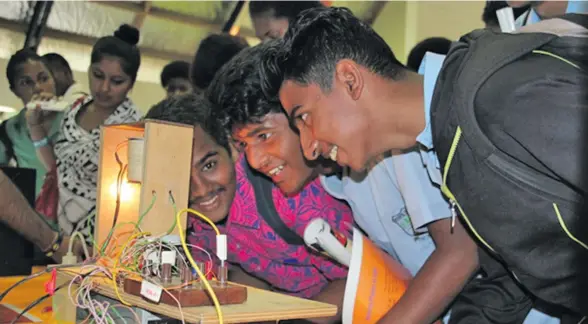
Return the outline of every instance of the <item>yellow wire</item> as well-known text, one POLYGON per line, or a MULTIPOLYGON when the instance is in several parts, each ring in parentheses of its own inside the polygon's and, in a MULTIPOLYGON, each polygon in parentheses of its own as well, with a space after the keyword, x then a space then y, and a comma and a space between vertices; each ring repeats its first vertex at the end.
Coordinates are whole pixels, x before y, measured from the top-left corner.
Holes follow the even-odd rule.
POLYGON ((135 238, 142 235, 151 235, 151 233, 147 232, 138 232, 129 237, 129 238, 122 247, 122 248, 117 255, 115 259, 115 261, 112 272, 112 277, 113 287, 116 294, 120 302, 127 306, 132 307, 132 306, 129 302, 124 301, 118 289, 118 286, 116 282, 116 276, 119 270, 117 270, 118 268, 118 264, 122 253, 130 242, 135 238))
MULTIPOLYGON (((185 208, 185 209, 180 210, 177 215, 181 215, 183 213, 190 213, 200 218, 208 223, 213 229, 216 233, 216 235, 220 235, 221 234, 219 230, 215 224, 210 219, 199 212, 193 209, 189 208, 185 208)), ((176 222, 179 222, 179 218, 177 218, 176 222)))
POLYGON ((219 302, 217 297, 214 291, 202 271, 201 271, 192 257, 189 249, 186 244, 186 238, 181 223, 180 218, 181 214, 185 212, 189 212, 201 218, 210 224, 218 235, 220 235, 220 231, 218 229, 211 220, 202 214, 192 209, 187 208, 183 209, 176 214, 176 221, 179 231, 182 246, 186 255, 190 262, 192 266, 195 270, 208 291, 212 299, 218 316, 219 324, 223 324, 223 317, 219 302))

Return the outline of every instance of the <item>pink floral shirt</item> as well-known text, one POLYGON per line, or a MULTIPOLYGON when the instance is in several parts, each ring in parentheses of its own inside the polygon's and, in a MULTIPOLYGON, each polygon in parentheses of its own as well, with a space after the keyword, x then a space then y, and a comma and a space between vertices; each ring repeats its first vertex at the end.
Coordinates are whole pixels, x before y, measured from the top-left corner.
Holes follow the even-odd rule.
MULTIPOLYGON (((315 252, 304 246, 289 245, 280 237, 273 230, 258 213, 253 187, 246 175, 245 166, 246 160, 242 157, 236 165, 237 191, 226 223, 218 229, 227 236, 228 246, 228 262, 239 266, 251 275, 267 282, 276 290, 299 297, 308 298, 315 296, 332 280, 346 278, 347 268, 330 259, 315 252)), ((329 195, 323 188, 318 178, 305 187, 298 195, 286 198, 276 186, 272 193, 275 206, 284 223, 302 237, 305 227, 312 219, 323 217, 333 228, 347 234, 353 222, 352 213, 347 205, 329 195)), ((216 243, 215 234, 209 225, 192 215, 188 221, 192 228, 188 240, 190 244, 197 245, 216 254, 216 243)), ((192 255, 197 260, 205 261, 195 248, 192 255)))

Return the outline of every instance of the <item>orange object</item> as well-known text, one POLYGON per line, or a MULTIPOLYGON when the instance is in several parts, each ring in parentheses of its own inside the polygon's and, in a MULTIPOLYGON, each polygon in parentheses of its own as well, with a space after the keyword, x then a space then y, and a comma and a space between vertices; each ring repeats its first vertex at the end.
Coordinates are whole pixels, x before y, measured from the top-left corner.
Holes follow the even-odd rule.
POLYGON ((354 229, 353 243, 351 259, 345 293, 343 308, 343 324, 359 323, 366 324, 376 323, 395 305, 405 292, 412 277, 409 271, 397 261, 377 247, 373 242, 363 236, 359 230, 354 229))
MULTIPOLYGON (((46 294, 44 284, 51 279, 51 274, 47 273, 26 282, 13 289, 2 301, 0 307, 2 314, 6 309, 10 309, 18 313, 28 306, 28 305, 46 294)), ((49 323, 47 324, 57 323, 53 318, 53 311, 46 311, 52 307, 52 298, 47 298, 29 311, 23 321, 30 322, 49 323)), ((14 277, 0 277, 0 291, 3 291, 24 277, 16 276, 14 277)))

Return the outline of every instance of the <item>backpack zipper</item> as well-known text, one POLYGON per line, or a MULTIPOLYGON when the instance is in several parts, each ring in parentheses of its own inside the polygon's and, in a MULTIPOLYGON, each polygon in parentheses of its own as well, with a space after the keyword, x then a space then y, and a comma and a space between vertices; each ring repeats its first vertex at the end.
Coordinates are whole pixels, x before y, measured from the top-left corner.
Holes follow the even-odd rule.
POLYGON ((470 230, 479 241, 483 243, 486 247, 497 255, 496 251, 486 242, 476 230, 473 226, 453 194, 450 190, 447 185, 447 176, 453 159, 458 145, 462 135, 461 127, 458 126, 455 133, 446 162, 444 166, 443 176, 441 190, 449 200, 451 205, 452 221, 451 220, 452 231, 455 224, 455 218, 457 218, 457 211, 455 207, 459 210, 464 220, 467 224, 470 230))

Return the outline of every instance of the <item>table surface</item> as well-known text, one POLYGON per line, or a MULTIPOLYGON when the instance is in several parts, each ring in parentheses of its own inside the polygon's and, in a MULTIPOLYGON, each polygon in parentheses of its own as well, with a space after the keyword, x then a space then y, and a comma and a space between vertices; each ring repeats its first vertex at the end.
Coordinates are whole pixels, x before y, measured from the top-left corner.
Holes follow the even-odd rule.
MULTIPOLYGON (((18 314, 32 302, 45 295, 44 285, 51 277, 50 272, 23 283, 9 293, 2 301, 0 311, 0 323, 10 323, 14 316, 10 316, 11 310, 18 314), (7 322, 6 318, 7 314, 9 318, 7 322)), ((51 298, 49 298, 27 312, 32 317, 32 321, 52 324, 57 322, 53 319, 52 304, 51 298)), ((0 292, 2 292, 10 286, 23 278, 19 276, 12 277, 0 277, 0 292)), ((39 267, 33 267, 33 273, 43 270, 45 268, 39 267)), ((21 322, 28 322, 25 317, 21 322)))
MULTIPOLYGON (((335 315, 338 307, 332 305, 248 287, 248 298, 245 303, 237 305, 225 305, 221 306, 225 323, 238 323, 281 320, 301 318, 310 318, 327 317, 335 315)), ((50 274, 44 274, 21 285, 6 296, 2 303, 7 305, 18 313, 32 302, 45 294, 44 285, 50 278, 50 274)), ((157 305, 149 302, 144 299, 121 292, 124 300, 140 308, 174 318, 178 317, 178 307, 161 304, 157 305)), ((182 307, 182 312, 187 322, 197 322, 203 319, 205 323, 218 323, 215 307, 205 306, 203 307, 182 307)), ((50 323, 58 323, 53 319, 52 302, 49 298, 42 303, 32 309, 29 314, 35 317, 37 322, 50 323)), ((111 285, 97 277, 97 292, 107 297, 116 298, 111 285)), ((23 277, 2 277, 0 281, 0 293, 8 287, 23 277)), ((0 319, 0 324, 5 322, 0 319)))

